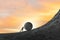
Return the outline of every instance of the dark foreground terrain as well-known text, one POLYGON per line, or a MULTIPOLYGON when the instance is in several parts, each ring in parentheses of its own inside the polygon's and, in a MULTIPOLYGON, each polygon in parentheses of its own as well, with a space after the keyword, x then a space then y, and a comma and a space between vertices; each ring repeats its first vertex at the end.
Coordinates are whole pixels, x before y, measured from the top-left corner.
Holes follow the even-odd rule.
POLYGON ((4 34, 0 34, 0 40, 60 40, 60 9, 57 14, 51 19, 53 20, 51 20, 46 24, 41 27, 30 31, 20 32, 14 33, 4 34))

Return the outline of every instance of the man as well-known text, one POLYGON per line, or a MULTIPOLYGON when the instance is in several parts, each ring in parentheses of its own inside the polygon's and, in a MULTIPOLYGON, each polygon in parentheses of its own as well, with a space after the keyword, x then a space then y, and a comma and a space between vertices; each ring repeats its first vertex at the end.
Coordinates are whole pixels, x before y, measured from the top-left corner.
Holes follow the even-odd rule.
POLYGON ((29 31, 31 30, 33 26, 31 22, 26 22, 28 23, 25 23, 24 27, 23 26, 21 30, 22 32, 24 28, 25 28, 28 32, 29 31))

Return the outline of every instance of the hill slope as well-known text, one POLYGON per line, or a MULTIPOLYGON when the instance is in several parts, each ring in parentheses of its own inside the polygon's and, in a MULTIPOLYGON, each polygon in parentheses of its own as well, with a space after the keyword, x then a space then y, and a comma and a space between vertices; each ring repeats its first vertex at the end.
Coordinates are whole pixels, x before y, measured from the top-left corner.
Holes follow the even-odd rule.
POLYGON ((51 19, 53 20, 51 20, 46 24, 41 27, 30 31, 20 32, 16 33, 4 34, 0 34, 0 40, 60 40, 60 9, 57 14, 51 19))

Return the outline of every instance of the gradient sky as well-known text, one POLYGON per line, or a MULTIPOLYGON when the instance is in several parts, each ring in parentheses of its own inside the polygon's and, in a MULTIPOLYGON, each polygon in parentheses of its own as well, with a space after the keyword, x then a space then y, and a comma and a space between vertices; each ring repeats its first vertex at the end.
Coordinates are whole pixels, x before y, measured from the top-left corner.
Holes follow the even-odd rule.
POLYGON ((0 0, 0 31, 1 29, 0 33, 8 33, 15 32, 19 32, 20 30, 24 25, 24 23, 28 22, 28 21, 32 23, 33 23, 34 27, 32 28, 39 28, 37 27, 41 26, 45 24, 52 19, 53 16, 57 13, 60 8, 60 0, 0 0))

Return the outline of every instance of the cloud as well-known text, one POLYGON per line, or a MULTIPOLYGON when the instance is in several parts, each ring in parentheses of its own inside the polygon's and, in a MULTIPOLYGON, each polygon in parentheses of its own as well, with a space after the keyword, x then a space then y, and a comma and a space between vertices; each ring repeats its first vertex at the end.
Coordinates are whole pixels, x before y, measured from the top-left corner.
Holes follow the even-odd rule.
POLYGON ((0 18, 5 18, 11 15, 8 13, 0 13, 0 18))
POLYGON ((34 8, 39 8, 44 7, 42 5, 38 3, 38 0, 29 0, 27 1, 29 5, 30 5, 34 8))

